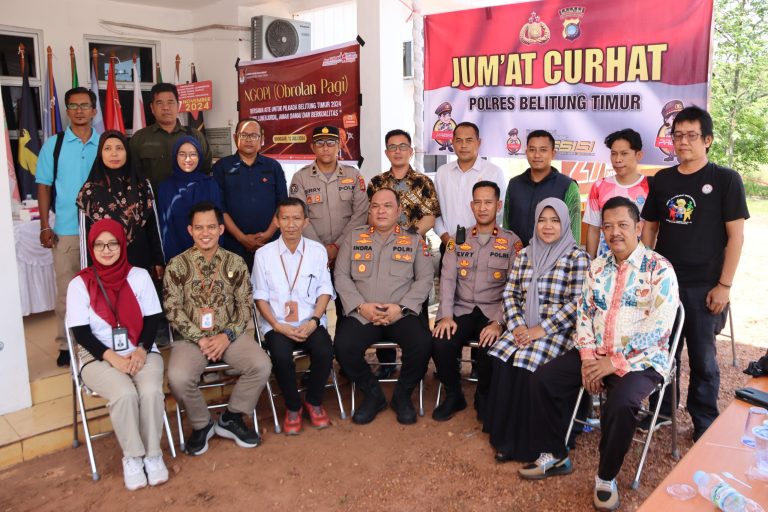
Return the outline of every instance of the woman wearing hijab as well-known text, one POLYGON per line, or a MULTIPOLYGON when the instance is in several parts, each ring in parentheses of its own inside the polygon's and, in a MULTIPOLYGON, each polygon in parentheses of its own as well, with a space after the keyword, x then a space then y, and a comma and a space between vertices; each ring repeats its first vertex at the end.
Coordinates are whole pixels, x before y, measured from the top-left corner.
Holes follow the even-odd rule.
POLYGON ((101 219, 110 218, 119 222, 126 232, 128 262, 132 265, 154 272, 157 278, 161 278, 164 262, 161 244, 153 207, 153 199, 149 182, 138 174, 138 170, 131 165, 126 138, 121 132, 111 130, 103 133, 100 138, 97 155, 88 178, 78 194, 77 205, 86 215, 86 233, 90 230, 90 226, 101 219))
POLYGON ((211 177, 204 174, 201 170, 203 152, 199 142, 192 136, 181 136, 175 144, 172 153, 174 157, 172 175, 160 184, 157 197, 161 234, 166 262, 193 246, 193 240, 188 231, 188 215, 192 206, 203 201, 209 201, 215 204, 219 209, 223 209, 220 190, 217 183, 211 177))
MULTIPOLYGON (((535 213, 536 224, 530 245, 519 253, 515 261, 503 294, 503 302, 506 331, 488 352, 492 359, 493 368, 488 408, 483 430, 490 434, 490 443, 496 450, 496 461, 503 462, 513 460, 529 462, 539 457, 529 447, 529 418, 535 411, 529 401, 529 384, 531 376, 536 369, 571 348, 576 319, 576 305, 589 264, 588 254, 579 248, 571 232, 569 210, 564 202, 555 198, 546 198, 537 205, 535 213)), ((570 472, 570 467, 564 467, 555 471, 570 472)))
POLYGON ((80 375, 85 385, 108 400, 110 418, 123 455, 124 484, 130 490, 168 481, 168 472, 163 462, 160 441, 163 425, 163 360, 154 342, 154 337, 162 311, 152 280, 146 270, 131 266, 127 261, 126 237, 123 227, 114 219, 102 219, 93 224, 88 235, 88 251, 94 264, 82 270, 69 284, 67 293, 66 322, 80 348, 80 375))

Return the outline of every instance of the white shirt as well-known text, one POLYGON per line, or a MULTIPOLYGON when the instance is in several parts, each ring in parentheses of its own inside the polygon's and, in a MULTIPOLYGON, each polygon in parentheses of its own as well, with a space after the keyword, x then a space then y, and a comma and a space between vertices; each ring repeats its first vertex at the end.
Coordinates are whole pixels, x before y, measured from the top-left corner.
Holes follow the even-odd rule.
MULTIPOLYGON (((314 316, 314 312, 318 297, 322 295, 330 295, 334 300, 335 294, 331 281, 331 276, 327 266, 328 261, 326 248, 318 242, 302 237, 294 253, 290 252, 281 237, 256 251, 251 279, 254 299, 268 302, 272 313, 277 322, 297 326, 314 316), (289 301, 296 301, 298 305, 298 322, 285 322, 285 304, 289 301), (298 269, 299 274, 291 294, 289 280, 293 280, 298 269)), ((261 315, 259 321, 261 332, 265 334, 273 329, 261 315)), ((320 320, 321 325, 327 328, 327 319, 324 313, 320 320)))
POLYGON ((497 215, 497 223, 502 226, 503 214, 503 203, 506 193, 507 183, 503 171, 497 166, 478 157, 471 168, 465 172, 460 169, 457 160, 443 165, 438 168, 434 181, 441 212, 441 216, 436 219, 434 230, 439 237, 445 233, 454 234, 458 225, 468 228, 476 223, 470 204, 472 200, 472 187, 479 181, 485 180, 494 182, 500 187, 500 198, 502 205, 497 215))
MULTIPOLYGON (((89 325, 95 338, 108 348, 112 350, 112 326, 96 314, 91 308, 90 297, 84 281, 80 276, 76 276, 68 285, 66 304, 66 327, 89 325)), ((135 295, 143 317, 154 315, 162 312, 161 305, 149 273, 144 268, 132 267, 127 276, 127 281, 135 295)), ((118 355, 125 356, 136 350, 136 346, 129 342, 126 350, 116 351, 118 355)), ((158 352, 157 347, 153 344, 151 351, 158 352)))

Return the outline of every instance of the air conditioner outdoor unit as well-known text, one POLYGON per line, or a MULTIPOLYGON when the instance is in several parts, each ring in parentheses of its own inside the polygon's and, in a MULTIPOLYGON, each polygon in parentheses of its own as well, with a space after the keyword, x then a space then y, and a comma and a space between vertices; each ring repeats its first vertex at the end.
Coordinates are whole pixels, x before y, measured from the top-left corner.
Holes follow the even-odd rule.
POLYGON ((311 51, 311 23, 290 19, 277 18, 268 16, 256 16, 251 18, 251 59, 256 60, 274 57, 281 57, 304 53, 311 51))

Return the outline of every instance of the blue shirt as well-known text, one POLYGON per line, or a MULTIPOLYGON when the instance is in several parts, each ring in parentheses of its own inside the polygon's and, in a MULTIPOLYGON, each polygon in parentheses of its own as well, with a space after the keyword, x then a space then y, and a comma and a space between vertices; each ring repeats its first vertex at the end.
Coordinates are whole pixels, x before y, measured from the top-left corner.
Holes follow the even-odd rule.
MULTIPOLYGON (((234 222, 243 233, 250 234, 265 231, 269 226, 276 210, 278 202, 287 197, 287 187, 284 171, 277 161, 259 154, 251 166, 244 163, 238 153, 218 160, 213 168, 213 176, 221 189, 224 209, 232 218, 234 222)), ((245 249, 231 237, 227 236, 225 240, 225 248, 242 255, 245 249)))
MULTIPOLYGON (((92 129, 90 138, 85 144, 68 127, 65 132, 58 163, 58 170, 55 188, 56 192, 55 205, 56 214, 54 232, 59 236, 79 235, 78 220, 78 210, 76 204, 76 199, 79 192, 89 175, 98 150, 99 133, 92 129)), ((57 136, 52 136, 43 145, 39 154, 36 169, 36 183, 51 186, 53 182, 54 149, 57 136)))

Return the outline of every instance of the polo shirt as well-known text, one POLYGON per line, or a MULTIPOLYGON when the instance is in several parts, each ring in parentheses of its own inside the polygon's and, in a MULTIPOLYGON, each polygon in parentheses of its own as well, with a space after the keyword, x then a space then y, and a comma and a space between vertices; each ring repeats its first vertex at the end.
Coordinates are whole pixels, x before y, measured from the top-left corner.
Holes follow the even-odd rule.
MULTIPOLYGON (((79 234, 78 219, 78 209, 76 203, 77 195, 88 177, 97 154, 100 134, 92 129, 90 139, 85 143, 68 127, 65 132, 58 163, 58 170, 55 187, 56 193, 55 203, 56 217, 53 229, 58 236, 70 236, 79 234)), ((36 183, 49 186, 53 186, 53 173, 54 159, 53 154, 57 137, 52 135, 44 143, 38 156, 36 171, 36 183)))

